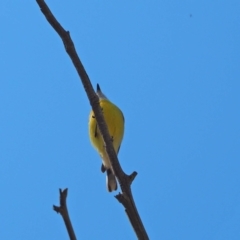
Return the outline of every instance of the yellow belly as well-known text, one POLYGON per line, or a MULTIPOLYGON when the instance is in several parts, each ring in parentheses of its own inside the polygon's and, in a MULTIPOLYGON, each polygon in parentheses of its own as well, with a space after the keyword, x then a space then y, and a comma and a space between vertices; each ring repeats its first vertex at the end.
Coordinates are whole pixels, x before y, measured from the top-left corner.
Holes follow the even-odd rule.
MULTIPOLYGON (((102 109, 105 120, 108 127, 108 130, 113 142, 113 146, 116 153, 118 153, 120 147, 124 132, 124 118, 122 113, 120 109, 115 105, 108 100, 105 100, 105 99, 100 101, 100 105, 102 109)), ((96 149, 100 155, 103 161, 103 163, 106 169, 110 168, 111 165, 107 155, 102 137, 98 127, 97 124, 93 111, 90 112, 89 121, 89 133, 91 142, 96 149)))

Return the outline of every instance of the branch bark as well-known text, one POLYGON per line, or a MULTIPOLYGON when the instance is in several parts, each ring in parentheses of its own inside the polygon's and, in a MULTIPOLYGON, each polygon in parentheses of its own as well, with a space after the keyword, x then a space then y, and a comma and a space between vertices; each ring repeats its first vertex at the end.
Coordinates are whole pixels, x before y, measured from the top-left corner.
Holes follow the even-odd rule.
POLYGON ((131 185, 133 181, 137 174, 135 171, 130 175, 125 174, 121 167, 116 154, 114 150, 110 136, 99 104, 99 100, 92 86, 89 78, 78 56, 69 32, 64 29, 54 16, 48 7, 44 0, 36 0, 42 12, 46 18, 49 23, 54 29, 58 34, 62 40, 66 51, 71 59, 76 69, 81 80, 88 97, 101 133, 106 146, 106 150, 112 165, 115 174, 117 178, 121 188, 122 192, 115 196, 120 203, 124 206, 126 213, 135 232, 138 238, 142 240, 147 240, 149 239, 136 207, 132 194, 131 189, 131 185))
POLYGON ((68 190, 67 188, 62 191, 63 190, 59 189, 60 197, 60 206, 57 206, 53 205, 53 210, 57 212, 58 213, 60 213, 63 219, 69 235, 70 240, 77 240, 71 222, 68 212, 66 200, 67 198, 68 190))

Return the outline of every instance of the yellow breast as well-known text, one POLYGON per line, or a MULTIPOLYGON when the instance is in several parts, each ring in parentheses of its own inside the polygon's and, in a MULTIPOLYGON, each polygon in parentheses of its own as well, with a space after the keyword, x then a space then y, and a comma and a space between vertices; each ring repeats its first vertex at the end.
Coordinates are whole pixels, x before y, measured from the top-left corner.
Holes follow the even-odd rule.
MULTIPOLYGON (((102 109, 104 118, 106 122, 110 136, 111 137, 113 142, 113 146, 117 154, 118 152, 123 138, 124 130, 124 118, 122 113, 120 109, 115 105, 108 100, 107 99, 103 99, 101 100, 100 101, 100 106, 102 109)), ((93 145, 99 153, 103 161, 106 168, 110 168, 110 163, 105 149, 103 140, 96 121, 93 111, 90 112, 89 121, 89 131, 90 139, 93 145)))

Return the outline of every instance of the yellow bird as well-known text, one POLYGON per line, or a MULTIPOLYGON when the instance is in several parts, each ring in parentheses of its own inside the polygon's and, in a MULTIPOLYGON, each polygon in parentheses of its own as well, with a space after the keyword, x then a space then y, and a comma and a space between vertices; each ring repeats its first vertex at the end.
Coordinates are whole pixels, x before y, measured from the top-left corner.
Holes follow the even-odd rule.
MULTIPOLYGON (((102 92, 99 85, 97 83, 97 89, 96 94, 98 95, 99 99, 100 106, 102 110, 104 118, 106 122, 110 136, 112 139, 114 149, 117 155, 118 154, 123 137, 124 131, 124 118, 123 114, 119 108, 110 101, 107 98, 102 92)), ((117 190, 117 182, 108 156, 106 151, 104 142, 101 134, 98 127, 93 111, 91 111, 89 118, 89 133, 90 139, 92 144, 98 152, 102 160, 101 172, 107 172, 106 181, 107 189, 109 192, 117 190)))

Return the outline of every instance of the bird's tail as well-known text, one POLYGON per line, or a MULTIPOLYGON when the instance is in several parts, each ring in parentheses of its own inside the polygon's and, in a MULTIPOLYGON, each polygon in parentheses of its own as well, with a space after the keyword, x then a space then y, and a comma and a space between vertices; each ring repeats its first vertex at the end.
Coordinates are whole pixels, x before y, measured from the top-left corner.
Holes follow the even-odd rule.
POLYGON ((117 183, 116 178, 111 169, 107 169, 107 173, 106 180, 107 190, 110 192, 117 190, 117 183))

